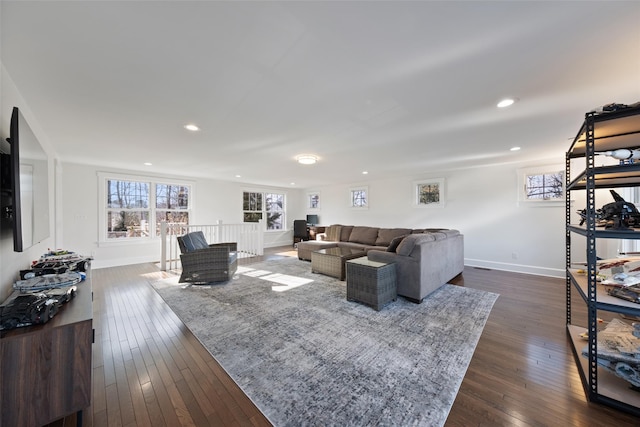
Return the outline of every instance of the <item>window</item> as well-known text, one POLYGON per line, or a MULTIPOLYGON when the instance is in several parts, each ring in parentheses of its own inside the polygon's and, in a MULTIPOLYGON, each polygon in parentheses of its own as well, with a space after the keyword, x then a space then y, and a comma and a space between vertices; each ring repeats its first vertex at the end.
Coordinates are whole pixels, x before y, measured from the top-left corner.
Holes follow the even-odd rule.
POLYGON ((562 167, 555 167, 551 167, 522 169, 518 170, 518 199, 522 202, 530 202, 534 204, 539 204, 552 205, 564 203, 565 197, 565 174, 562 167))
POLYGON ((358 188, 354 188, 350 189, 350 205, 352 208, 367 209, 368 207, 368 187, 360 187, 358 188))
POLYGON ((259 222, 263 217, 263 202, 262 193, 252 192, 243 192, 243 222, 259 222))
POLYGON ((161 184, 156 184, 156 235, 160 234, 160 223, 164 221, 168 223, 189 224, 189 187, 183 185, 161 184))
POLYGON ((421 181, 416 181, 413 183, 414 187, 414 207, 444 207, 444 185, 445 181, 443 177, 437 179, 433 179, 421 181))
POLYGON ((311 192, 313 193, 308 193, 307 198, 308 196, 307 201, 308 201, 307 206, 308 210, 319 210, 320 208, 320 193, 318 192, 311 192))
POLYGON ((120 238, 149 236, 150 201, 149 192, 150 183, 144 182, 113 180, 109 179, 107 182, 107 239, 116 239, 120 238))
POLYGON ((160 234, 160 223, 163 221, 188 225, 191 205, 191 186, 179 183, 161 183, 147 178, 99 174, 100 186, 100 199, 103 206, 100 222, 100 241, 117 241, 136 240, 154 238, 160 234))
POLYGON ((284 195, 275 193, 266 193, 265 196, 266 203, 267 221, 267 230, 283 230, 284 210, 284 195))
POLYGON ((564 197, 563 188, 563 173, 561 172, 531 175, 527 175, 525 179, 525 196, 527 200, 537 199, 544 200, 562 199, 564 197))
POLYGON ((283 230, 286 224, 285 217, 285 194, 279 193, 266 193, 245 191, 243 194, 243 222, 258 222, 266 217, 266 230, 283 230))

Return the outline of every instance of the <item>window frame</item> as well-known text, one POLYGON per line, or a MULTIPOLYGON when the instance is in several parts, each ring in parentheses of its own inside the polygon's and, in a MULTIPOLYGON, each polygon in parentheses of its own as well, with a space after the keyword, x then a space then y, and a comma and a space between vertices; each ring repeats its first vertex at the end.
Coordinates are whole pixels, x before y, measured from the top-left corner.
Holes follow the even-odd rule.
POLYGON ((321 193, 318 191, 307 192, 307 210, 312 212, 316 212, 321 210, 321 193))
POLYGON ((288 193, 280 189, 266 189, 244 188, 242 191, 242 223, 251 223, 256 221, 245 221, 245 214, 251 212, 260 213, 263 226, 263 231, 268 232, 281 232, 289 230, 287 223, 287 207, 288 193), (268 208, 267 195, 278 195, 282 197, 282 209, 281 207, 282 218, 278 221, 281 225, 281 228, 277 229, 269 229, 268 215, 270 211, 268 208), (244 210, 245 193, 251 193, 260 194, 262 198, 262 206, 261 210, 244 210))
POLYGON ((435 178, 431 179, 426 179, 415 181, 413 181, 413 206, 419 208, 423 208, 444 207, 445 203, 445 178, 435 178), (438 191, 438 202, 421 203, 420 198, 420 188, 426 185, 437 185, 438 191))
MULTIPOLYGON (((160 240, 160 236, 156 234, 156 222, 157 218, 156 211, 168 211, 169 209, 156 207, 156 189, 158 184, 165 185, 171 185, 189 188, 189 194, 187 208, 182 212, 187 212, 190 224, 194 223, 194 210, 195 182, 181 179, 170 179, 162 177, 148 176, 107 172, 98 172, 98 203, 99 207, 98 224, 98 246, 104 246, 143 243, 148 243, 153 241, 160 240), (149 192, 148 209, 132 209, 132 211, 149 211, 149 236, 136 237, 108 238, 108 229, 107 224, 108 212, 117 209, 108 207, 107 198, 108 191, 107 187, 109 180, 124 181, 141 182, 149 184, 149 192)), ((123 210, 121 207, 116 210, 123 210)))
POLYGON ((356 186, 349 189, 349 205, 351 209, 358 210, 365 210, 369 209, 370 199, 369 189, 368 186, 356 186), (354 202, 355 198, 355 192, 364 192, 365 198, 364 204, 360 205, 356 205, 354 202))
POLYGON ((558 165, 546 165, 548 166, 532 167, 519 169, 517 170, 518 178, 518 204, 530 206, 564 206, 566 199, 566 186, 565 167, 558 165), (559 174, 562 190, 560 197, 548 199, 540 198, 527 198, 527 185, 528 177, 537 176, 551 175, 554 174, 559 174))

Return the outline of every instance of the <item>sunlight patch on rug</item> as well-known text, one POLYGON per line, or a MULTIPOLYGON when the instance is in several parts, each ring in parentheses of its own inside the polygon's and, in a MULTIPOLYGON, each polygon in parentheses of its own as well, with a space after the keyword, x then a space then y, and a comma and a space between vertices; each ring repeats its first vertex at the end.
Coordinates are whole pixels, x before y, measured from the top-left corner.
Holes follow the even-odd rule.
POLYGON ((313 282, 313 280, 284 274, 274 273, 269 275, 260 277, 261 279, 277 283, 284 286, 272 286, 273 291, 281 292, 285 291, 304 285, 308 284, 313 282))
POLYGON ((283 286, 272 286, 272 290, 278 292, 282 292, 304 285, 314 282, 312 279, 278 273, 274 273, 271 271, 255 269, 249 267, 241 266, 238 269, 237 273, 243 275, 250 277, 256 277, 271 282, 276 283, 283 286))

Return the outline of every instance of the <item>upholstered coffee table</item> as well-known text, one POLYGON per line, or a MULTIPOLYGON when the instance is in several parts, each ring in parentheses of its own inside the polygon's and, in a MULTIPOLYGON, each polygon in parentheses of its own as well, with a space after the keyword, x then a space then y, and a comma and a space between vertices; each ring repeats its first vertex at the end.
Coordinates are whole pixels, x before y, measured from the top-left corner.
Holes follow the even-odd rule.
POLYGON ((347 301, 356 301, 370 306, 379 312, 386 303, 397 300, 396 271, 395 263, 386 263, 371 261, 366 256, 350 260, 346 262, 346 275, 347 297, 347 301))
POLYGON ((345 263, 347 260, 364 256, 367 253, 361 249, 357 249, 338 247, 333 247, 311 252, 311 262, 312 272, 319 273, 334 277, 344 281, 345 278, 345 263))

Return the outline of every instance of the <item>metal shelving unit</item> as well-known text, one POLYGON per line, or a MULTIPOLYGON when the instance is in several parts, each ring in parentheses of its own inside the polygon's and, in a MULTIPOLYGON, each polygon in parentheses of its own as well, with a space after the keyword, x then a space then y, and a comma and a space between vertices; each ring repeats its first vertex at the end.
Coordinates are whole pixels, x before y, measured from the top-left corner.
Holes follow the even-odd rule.
POLYGON ((609 296, 596 279, 597 269, 596 239, 640 239, 640 229, 619 230, 596 227, 596 189, 640 186, 640 164, 630 164, 607 166, 596 166, 596 153, 621 149, 634 149, 640 147, 640 106, 607 113, 589 112, 566 154, 566 201, 565 205, 566 227, 566 324, 587 397, 591 401, 603 403, 640 416, 640 390, 634 389, 631 384, 598 366, 598 348, 597 343, 598 311, 605 311, 632 316, 640 316, 640 305, 609 296), (571 224, 570 194, 574 191, 586 192, 586 223, 580 226, 571 224), (572 235, 583 236, 586 240, 586 273, 573 268, 571 256, 572 235), (587 307, 587 329, 572 324, 572 294, 574 290, 587 307), (575 178, 571 179, 571 162, 579 158, 585 158, 585 166, 575 178), (579 335, 588 331, 588 341, 583 340, 579 335), (589 357, 581 356, 586 343, 589 357))

